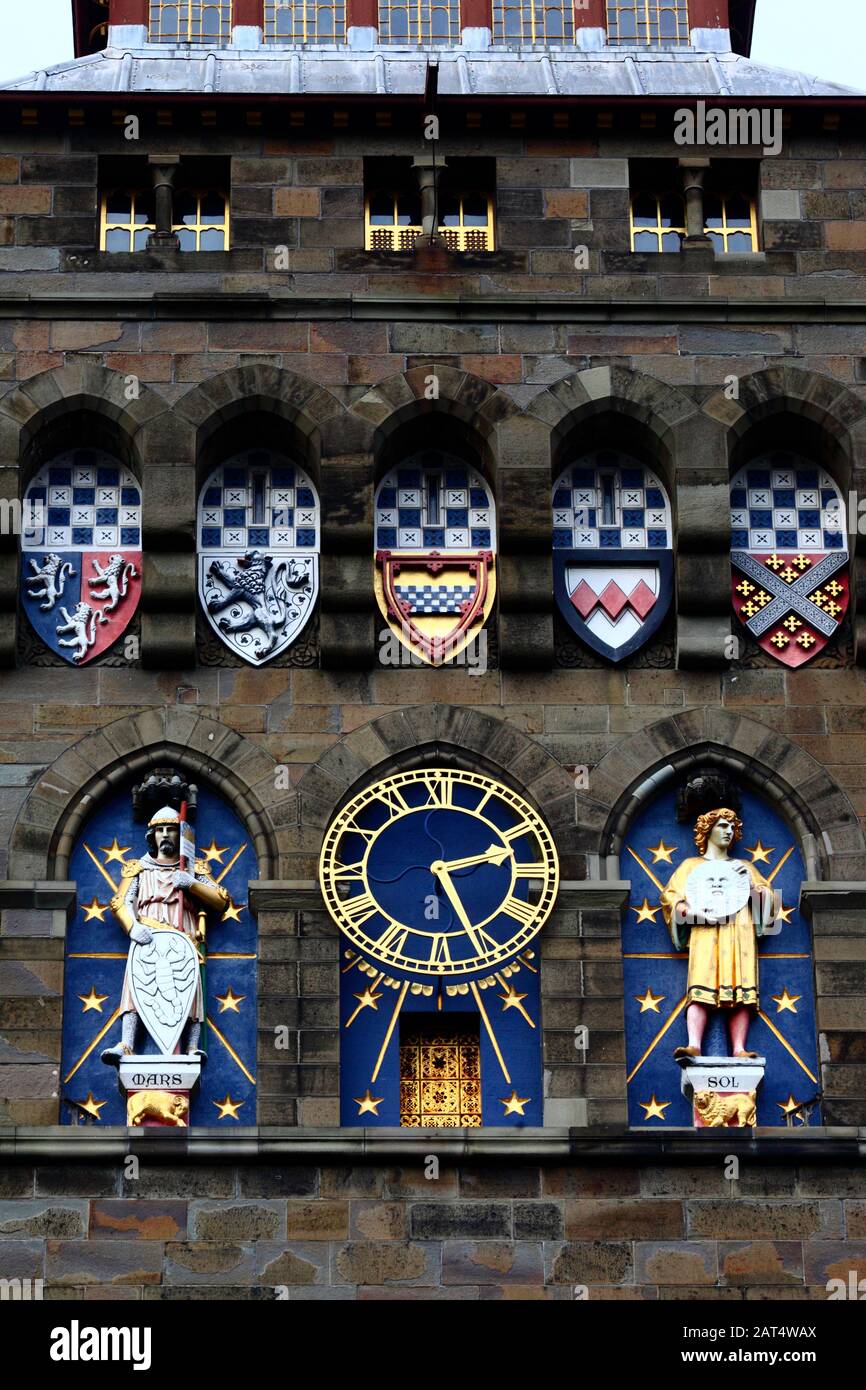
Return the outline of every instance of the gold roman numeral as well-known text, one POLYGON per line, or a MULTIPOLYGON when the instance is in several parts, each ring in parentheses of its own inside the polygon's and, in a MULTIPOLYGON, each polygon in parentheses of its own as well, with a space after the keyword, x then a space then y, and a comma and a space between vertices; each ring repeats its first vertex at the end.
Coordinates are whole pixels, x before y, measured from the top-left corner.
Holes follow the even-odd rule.
POLYGON ((355 926, 359 926, 380 911, 378 904, 370 892, 364 892, 342 902, 341 907, 342 914, 355 926))
POLYGON ((524 819, 512 828, 499 832, 508 843, 524 835, 533 833, 533 828, 529 820, 524 819))
POLYGON ((514 870, 516 877, 543 880, 547 878, 548 874, 548 870, 547 865, 543 862, 538 863, 515 863, 514 870))
POLYGON ((332 877, 335 882, 350 882, 363 881, 363 860, 352 864, 343 864, 339 862, 335 862, 332 872, 332 877))
POLYGON ((377 798, 387 806, 393 818, 410 808, 398 788, 392 786, 384 789, 378 790, 376 794, 377 798))
POLYGON ((453 806, 453 784, 450 778, 444 777, 431 782, 425 779, 425 785, 428 795, 427 806, 449 807, 453 806))
POLYGON ((430 951, 429 960, 429 964, 440 964, 444 965, 451 964, 451 958, 447 935, 443 933, 434 936, 430 951))
POLYGON ((517 921, 526 928, 534 921, 537 911, 535 905, 510 896, 503 904, 500 910, 517 921))
POLYGON ((403 955, 409 933, 409 929, 393 921, 378 940, 378 949, 397 955, 403 955))

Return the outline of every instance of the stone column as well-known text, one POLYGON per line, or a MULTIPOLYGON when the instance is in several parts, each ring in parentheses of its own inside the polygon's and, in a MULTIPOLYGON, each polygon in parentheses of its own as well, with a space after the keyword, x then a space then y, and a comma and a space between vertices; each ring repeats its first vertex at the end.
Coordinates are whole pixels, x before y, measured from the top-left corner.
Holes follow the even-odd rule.
POLYGON ((347 42, 350 47, 360 50, 373 48, 378 42, 378 0, 347 0, 347 42))
POLYGON ((258 47, 262 44, 264 25, 264 0, 234 0, 232 15, 232 46, 248 49, 258 47))
POLYGON ((507 669, 546 669, 553 663, 552 538, 550 430, 535 417, 514 414, 501 421, 496 431, 499 556, 499 643, 501 665, 507 669))
POLYGON ((180 251, 180 239, 173 230, 173 183, 180 161, 180 155, 149 155, 148 160, 152 174, 155 197, 155 218, 156 230, 148 237, 147 250, 180 251))
POLYGON ((436 236, 437 200, 437 180, 445 166, 445 161, 430 154, 413 157, 413 170, 420 190, 422 223, 422 238, 424 242, 428 242, 436 236))
POLYGON ((706 171, 710 166, 710 159, 690 157, 679 160, 686 203, 686 236, 683 243, 683 250, 713 251, 712 241, 704 231, 705 222, 704 199, 704 180, 706 171))
POLYGON ((148 0, 110 0, 108 46, 112 48, 137 48, 146 43, 148 36, 148 0))
POLYGON ((692 46, 703 51, 729 52, 731 48, 729 21, 729 0, 690 0, 689 7, 690 41, 692 46))
POLYGON ((606 0, 574 0, 574 13, 575 43, 577 47, 586 51, 596 51, 604 48, 607 43, 607 31, 606 0))
POLYGON ((489 48, 492 40, 492 0, 461 0, 460 8, 461 40, 463 47, 476 50, 489 48))

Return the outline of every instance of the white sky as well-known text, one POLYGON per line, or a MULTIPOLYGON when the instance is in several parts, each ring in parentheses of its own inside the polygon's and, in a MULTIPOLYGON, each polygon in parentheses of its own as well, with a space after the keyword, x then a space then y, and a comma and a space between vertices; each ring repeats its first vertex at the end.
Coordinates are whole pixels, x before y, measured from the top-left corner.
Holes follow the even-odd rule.
MULTIPOLYGON (((799 70, 863 90, 866 85, 866 2, 862 0, 758 0, 753 58, 768 65, 799 70)), ((38 68, 72 57, 71 0, 33 0, 20 5, 10 0, 0 0, 0 74, 10 79, 38 68)))

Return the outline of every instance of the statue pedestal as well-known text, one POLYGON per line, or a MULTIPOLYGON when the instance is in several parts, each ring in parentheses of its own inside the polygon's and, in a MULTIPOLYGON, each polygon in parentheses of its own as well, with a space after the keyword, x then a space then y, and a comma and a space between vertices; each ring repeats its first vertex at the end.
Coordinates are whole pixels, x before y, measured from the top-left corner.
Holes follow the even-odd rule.
POLYGON ((681 1090, 691 1103, 695 1128, 736 1127, 752 1127, 757 1123, 756 1110, 757 1091, 764 1078, 766 1059, 762 1057, 751 1059, 712 1056, 679 1059, 682 1071, 681 1090))
POLYGON ((127 1125, 137 1127, 186 1127, 189 1123, 189 1109, 191 1093, 200 1081, 201 1059, 198 1055, 178 1053, 173 1055, 145 1054, 128 1056, 121 1060, 118 1071, 120 1089, 127 1097, 127 1125))

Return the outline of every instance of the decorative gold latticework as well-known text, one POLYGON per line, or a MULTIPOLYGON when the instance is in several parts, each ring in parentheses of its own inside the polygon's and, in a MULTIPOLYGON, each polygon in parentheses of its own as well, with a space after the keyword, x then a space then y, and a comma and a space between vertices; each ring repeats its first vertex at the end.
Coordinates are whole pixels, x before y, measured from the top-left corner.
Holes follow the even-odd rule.
POLYGON ((688 7, 687 0, 608 0, 607 11, 608 40, 612 44, 657 46, 688 45, 690 38, 688 7))
POLYGON ((149 35, 151 42, 225 44, 231 40, 232 8, 231 0, 150 0, 150 12, 149 35))
POLYGON ((409 1023, 401 1033, 400 1053, 401 1127, 481 1127, 480 1048, 476 1021, 436 1019, 427 1024, 409 1023))

